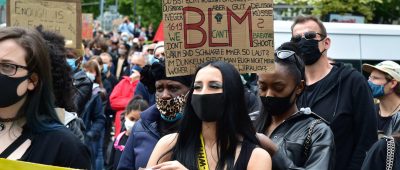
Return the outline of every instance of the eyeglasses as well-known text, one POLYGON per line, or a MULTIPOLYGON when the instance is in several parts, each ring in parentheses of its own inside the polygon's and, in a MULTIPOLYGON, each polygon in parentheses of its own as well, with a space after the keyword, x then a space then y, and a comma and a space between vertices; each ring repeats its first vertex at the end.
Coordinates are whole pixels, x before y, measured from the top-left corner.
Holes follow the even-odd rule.
MULTIPOLYGON (((317 41, 321 41, 325 39, 326 37, 326 35, 312 31, 308 31, 310 32, 305 32, 304 34, 304 38, 307 40, 316 39, 316 38, 318 34, 321 38, 321 39, 317 41)), ((295 42, 296 43, 300 41, 303 37, 301 34, 297 34, 299 35, 296 35, 291 38, 291 42, 295 42)))
POLYGON ((277 57, 281 59, 285 59, 294 55, 295 53, 294 51, 288 50, 280 50, 276 52, 277 57))
POLYGON ((7 76, 14 76, 20 67, 21 68, 26 70, 29 69, 25 66, 18 65, 14 64, 6 63, 0 63, 0 73, 7 76))

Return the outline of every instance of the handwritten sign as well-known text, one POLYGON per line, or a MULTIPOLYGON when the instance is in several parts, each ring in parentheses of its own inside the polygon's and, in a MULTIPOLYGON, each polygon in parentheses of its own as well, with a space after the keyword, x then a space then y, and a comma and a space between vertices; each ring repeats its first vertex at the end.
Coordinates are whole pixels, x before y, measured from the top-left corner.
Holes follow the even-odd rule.
POLYGON ((215 60, 220 60, 228 62, 232 64, 242 73, 252 73, 274 70, 273 59, 274 54, 273 19, 273 0, 163 0, 163 11, 164 31, 166 55, 166 70, 167 76, 177 76, 193 74, 198 65, 205 62, 215 60))
POLYGON ((82 13, 82 39, 88 40, 93 39, 93 14, 88 13, 84 13, 83 15, 82 13))
POLYGON ((81 44, 81 7, 80 0, 7 0, 7 26, 16 26, 34 28, 39 25, 43 25, 46 30, 54 31, 64 36, 66 40, 66 44, 69 44, 69 48, 80 48, 81 44))

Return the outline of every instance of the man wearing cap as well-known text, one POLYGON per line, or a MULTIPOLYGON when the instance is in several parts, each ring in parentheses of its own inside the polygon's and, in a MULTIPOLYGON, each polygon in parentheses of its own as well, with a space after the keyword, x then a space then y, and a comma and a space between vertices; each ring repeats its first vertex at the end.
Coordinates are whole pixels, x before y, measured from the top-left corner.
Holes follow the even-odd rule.
POLYGON ((378 118, 378 135, 382 135, 389 136, 396 132, 400 132, 400 65, 395 62, 391 61, 383 61, 374 66, 369 64, 364 64, 362 69, 366 72, 370 74, 368 82, 373 94, 375 98, 379 99, 379 104, 376 105, 376 109, 378 118))

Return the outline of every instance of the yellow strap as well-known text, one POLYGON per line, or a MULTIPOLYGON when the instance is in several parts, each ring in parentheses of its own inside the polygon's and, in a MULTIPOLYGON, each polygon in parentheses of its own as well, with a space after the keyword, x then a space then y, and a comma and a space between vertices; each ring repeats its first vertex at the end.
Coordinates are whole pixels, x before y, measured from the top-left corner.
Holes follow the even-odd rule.
POLYGON ((202 134, 203 133, 200 133, 200 137, 201 143, 200 151, 198 155, 198 169, 201 170, 209 170, 209 168, 207 158, 205 147, 204 140, 202 134))

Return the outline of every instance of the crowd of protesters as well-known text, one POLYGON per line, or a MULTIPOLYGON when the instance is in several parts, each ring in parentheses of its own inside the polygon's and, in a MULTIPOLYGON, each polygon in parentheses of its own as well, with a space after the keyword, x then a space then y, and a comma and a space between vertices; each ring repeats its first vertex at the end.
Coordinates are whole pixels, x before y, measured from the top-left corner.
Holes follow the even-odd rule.
POLYGON ((125 17, 117 32, 105 33, 95 29, 93 39, 83 41, 80 48, 67 48, 64 37, 57 33, 47 31, 40 26, 35 29, 8 27, 0 30, 0 158, 81 169, 137 169, 141 168, 162 169, 327 169, 400 169, 400 65, 393 61, 384 61, 376 65, 364 64, 363 71, 370 76, 367 80, 359 71, 340 63, 333 63, 327 55, 332 42, 322 22, 314 16, 298 16, 291 27, 292 38, 278 47, 274 53, 275 71, 253 74, 240 74, 233 65, 222 61, 212 61, 199 65, 193 75, 166 77, 164 45, 162 41, 152 41, 154 34, 152 27, 142 28, 125 17))

